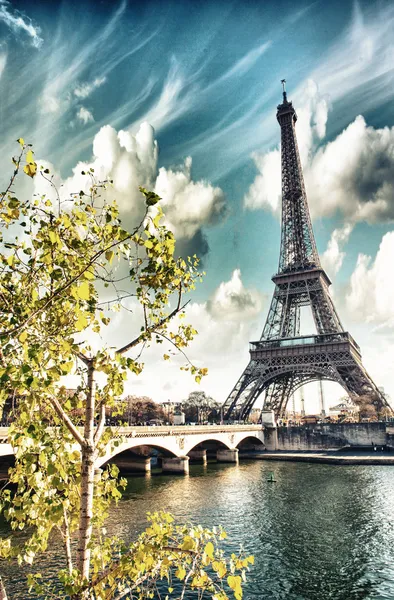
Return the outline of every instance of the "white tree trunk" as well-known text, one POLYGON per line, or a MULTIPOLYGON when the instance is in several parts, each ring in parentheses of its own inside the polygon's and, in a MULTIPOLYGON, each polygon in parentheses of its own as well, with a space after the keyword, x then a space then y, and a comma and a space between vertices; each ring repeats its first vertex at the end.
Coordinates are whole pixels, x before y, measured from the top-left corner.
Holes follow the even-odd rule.
POLYGON ((90 550, 89 545, 91 540, 92 532, 93 501, 94 489, 95 452, 94 435, 95 395, 95 383, 94 378, 95 370, 93 362, 90 362, 88 366, 88 391, 85 412, 84 444, 81 450, 81 497, 79 527, 79 539, 77 557, 77 567, 80 571, 84 579, 89 580, 90 570, 90 550))

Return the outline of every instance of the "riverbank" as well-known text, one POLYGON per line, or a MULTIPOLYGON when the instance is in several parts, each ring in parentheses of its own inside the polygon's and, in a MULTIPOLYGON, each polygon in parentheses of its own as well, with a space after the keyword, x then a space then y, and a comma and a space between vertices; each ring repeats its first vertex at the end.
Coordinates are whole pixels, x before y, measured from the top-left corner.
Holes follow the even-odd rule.
POLYGON ((348 465, 394 465, 394 453, 388 452, 360 451, 355 451, 354 453, 350 450, 346 451, 328 450, 329 451, 303 452, 271 451, 248 453, 240 453, 239 457, 242 459, 265 460, 270 461, 274 460, 279 461, 286 461, 348 465))

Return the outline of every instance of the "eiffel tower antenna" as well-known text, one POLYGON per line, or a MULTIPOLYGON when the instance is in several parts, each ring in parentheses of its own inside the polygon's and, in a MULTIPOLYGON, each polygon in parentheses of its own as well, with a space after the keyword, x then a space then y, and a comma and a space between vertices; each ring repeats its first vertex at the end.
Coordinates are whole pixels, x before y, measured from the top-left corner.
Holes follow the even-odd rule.
POLYGON ((281 129, 281 156, 282 200, 281 237, 278 271, 272 278, 275 287, 268 315, 260 340, 250 343, 250 361, 223 405, 224 418, 246 419, 258 397, 265 392, 263 410, 274 410, 277 418, 285 413, 290 396, 301 386, 312 381, 332 380, 343 386, 355 404, 361 403, 360 396, 368 396, 370 402, 375 404, 377 411, 390 406, 363 366, 359 347, 350 334, 344 330, 329 292, 330 280, 321 265, 312 227, 295 129, 297 115, 292 103, 288 100, 285 86, 286 80, 282 79, 283 101, 277 108, 277 119, 281 129), (317 335, 300 336, 300 308, 307 306, 311 308, 317 335))

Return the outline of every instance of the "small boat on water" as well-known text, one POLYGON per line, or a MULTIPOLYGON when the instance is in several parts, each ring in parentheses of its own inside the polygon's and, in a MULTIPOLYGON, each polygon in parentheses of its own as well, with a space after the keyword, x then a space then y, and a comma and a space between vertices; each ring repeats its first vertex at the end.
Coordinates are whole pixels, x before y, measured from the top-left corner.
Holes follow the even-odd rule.
POLYGON ((268 477, 267 480, 269 482, 276 482, 276 480, 274 476, 274 473, 272 472, 270 472, 268 477))

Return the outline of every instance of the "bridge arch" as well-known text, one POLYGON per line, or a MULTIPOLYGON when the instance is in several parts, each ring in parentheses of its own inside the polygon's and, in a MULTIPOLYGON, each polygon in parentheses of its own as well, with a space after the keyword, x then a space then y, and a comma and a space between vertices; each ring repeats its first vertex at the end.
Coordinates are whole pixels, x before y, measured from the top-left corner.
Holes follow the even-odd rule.
MULTIPOLYGON (((222 434, 212 435, 206 436, 201 440, 196 440, 192 439, 185 444, 184 451, 186 455, 190 452, 197 449, 206 449, 206 447, 211 445, 212 441, 217 445, 218 449, 225 448, 229 449, 233 447, 233 446, 229 440, 226 440, 222 434)), ((201 436, 192 436, 195 437, 203 437, 201 436)))
POLYGON ((99 468, 115 458, 131 450, 137 449, 142 447, 146 447, 161 451, 162 451, 165 456, 174 458, 180 456, 180 455, 171 438, 160 440, 155 439, 151 441, 147 439, 135 438, 129 438, 119 445, 108 450, 106 454, 98 459, 97 466, 99 468))
POLYGON ((261 449, 265 449, 265 445, 263 441, 258 437, 251 435, 246 435, 239 440, 238 439, 236 446, 234 446, 240 450, 241 450, 249 446, 249 447, 253 447, 257 446, 261 448, 261 449))

